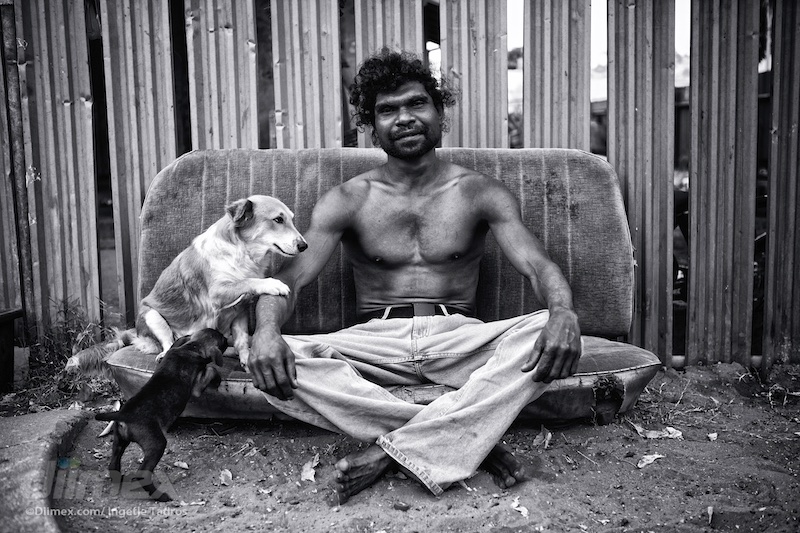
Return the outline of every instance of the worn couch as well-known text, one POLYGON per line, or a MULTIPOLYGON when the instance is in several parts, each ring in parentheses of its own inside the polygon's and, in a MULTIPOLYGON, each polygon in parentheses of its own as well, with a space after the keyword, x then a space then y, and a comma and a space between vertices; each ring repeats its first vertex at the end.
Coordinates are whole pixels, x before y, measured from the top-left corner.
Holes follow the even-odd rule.
MULTIPOLYGON (((558 149, 448 149, 438 149, 440 157, 503 181, 520 200, 525 224, 537 235, 570 282, 584 338, 584 352, 576 376, 557 381, 522 413, 526 417, 545 421, 593 418, 602 422, 631 408, 643 389, 661 365, 655 354, 617 340, 627 335, 632 319, 634 262, 629 231, 617 177, 605 159, 581 151, 558 149)), ((138 273, 138 298, 148 294, 161 271, 196 236, 224 213, 223 207, 235 199, 258 193, 280 197, 295 213, 295 223, 301 232, 307 228, 312 210, 321 193, 385 161, 385 153, 376 149, 335 149, 275 150, 240 149, 195 151, 184 155, 159 172, 148 190, 142 210, 138 273)), ((340 247, 318 279, 302 291, 293 317, 284 329, 285 333, 325 332, 348 326, 355 321, 353 274, 340 247)), ((481 267, 477 315, 484 320, 505 318, 541 308, 528 284, 498 250, 490 235, 481 267)), ((234 358, 226 358, 222 386, 190 402, 183 416, 237 418, 268 418, 275 412, 234 358)), ((153 359, 128 346, 112 355, 109 363, 125 397, 130 397, 146 382, 154 368, 153 359)), ((424 404, 450 389, 439 385, 389 388, 397 397, 424 404)))

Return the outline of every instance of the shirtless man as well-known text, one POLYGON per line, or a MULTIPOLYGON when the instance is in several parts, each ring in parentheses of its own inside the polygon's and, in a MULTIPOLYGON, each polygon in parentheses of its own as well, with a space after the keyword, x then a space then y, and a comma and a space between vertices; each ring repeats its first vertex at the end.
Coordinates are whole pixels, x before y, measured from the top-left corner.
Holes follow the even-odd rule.
POLYGON ((385 50, 361 64, 350 102, 356 106, 360 126, 371 127, 373 139, 388 155, 387 163, 334 188, 320 198, 305 236, 310 247, 277 276, 292 289, 288 297, 262 296, 257 307, 258 323, 248 364, 254 383, 275 407, 298 419, 375 444, 338 461, 335 488, 340 504, 376 481, 389 469, 398 467, 438 495, 449 484, 468 477, 480 466, 488 470, 503 489, 525 479, 521 464, 499 440, 523 407, 542 393, 551 381, 574 374, 581 352, 580 331, 567 281, 539 242, 521 222, 519 202, 501 182, 437 158, 436 149, 443 132, 444 108, 455 100, 412 55, 385 50), (340 242, 353 264, 360 324, 329 335, 281 336, 280 328, 292 313, 298 291, 318 276, 340 242), (516 269, 529 279, 536 294, 549 308, 526 316, 486 324, 473 317, 480 260, 487 231, 492 231, 497 243, 516 269), (402 402, 383 389, 381 385, 439 383, 458 388, 426 406, 402 402))

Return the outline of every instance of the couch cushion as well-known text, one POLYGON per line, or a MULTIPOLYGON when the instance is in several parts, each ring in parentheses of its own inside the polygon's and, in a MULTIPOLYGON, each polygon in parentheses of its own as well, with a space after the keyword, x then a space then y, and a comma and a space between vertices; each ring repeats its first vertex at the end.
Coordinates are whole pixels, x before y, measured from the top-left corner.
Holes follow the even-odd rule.
MULTIPOLYGON (((541 240, 570 283, 583 333, 607 337, 627 335, 632 315, 633 265, 631 242, 618 181, 610 165, 602 158, 573 149, 488 149, 442 148, 437 151, 443 158, 502 180, 521 201, 524 222, 541 240)), ((139 300, 150 291, 160 273, 181 250, 224 213, 224 206, 235 199, 258 193, 277 196, 295 212, 297 228, 303 231, 308 227, 311 211, 321 193, 385 161, 385 154, 377 149, 344 148, 340 149, 276 150, 240 149, 197 151, 186 154, 161 171, 151 184, 142 209, 138 272, 139 300)), ((355 322, 353 275, 340 248, 319 277, 302 292, 294 315, 283 331, 287 333, 312 333, 338 330, 355 322)), ((531 312, 541 307, 535 300, 528 282, 514 270, 490 238, 481 268, 478 295, 478 317, 484 320, 495 320, 531 312)))
MULTIPOLYGON (((543 395, 525 409, 522 416, 544 421, 561 421, 594 417, 597 404, 603 401, 611 401, 619 412, 624 412, 631 408, 642 391, 661 366, 658 358, 648 351, 626 344, 595 337, 584 337, 584 352, 579 364, 578 372, 570 378, 555 381, 543 395)), ((216 390, 209 389, 199 398, 192 398, 182 416, 202 418, 254 419, 268 419, 277 412, 266 400, 262 392, 255 388, 249 375, 239 370, 238 359, 226 357, 222 372, 223 382, 216 390)), ((131 347, 127 347, 113 354, 108 362, 125 398, 130 398, 147 382, 155 368, 154 356, 144 354, 131 347)), ((388 387, 390 391, 398 397, 407 401, 426 404, 452 388, 437 385, 388 387)))

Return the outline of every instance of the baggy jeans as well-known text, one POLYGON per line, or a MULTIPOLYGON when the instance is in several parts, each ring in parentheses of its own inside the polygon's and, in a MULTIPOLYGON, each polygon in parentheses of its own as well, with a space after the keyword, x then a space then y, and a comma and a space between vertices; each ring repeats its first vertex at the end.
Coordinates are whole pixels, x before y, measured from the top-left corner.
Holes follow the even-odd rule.
POLYGON ((488 323, 461 315, 376 319, 334 333, 313 335, 285 335, 284 339, 295 354, 298 386, 293 399, 284 401, 265 393, 267 400, 277 409, 299 420, 364 441, 375 442, 398 464, 409 471, 437 496, 450 484, 470 477, 500 440, 522 409, 546 390, 548 384, 532 381, 531 374, 520 371, 550 314, 545 310, 526 315, 488 323), (426 405, 410 403, 393 396, 383 385, 415 385, 433 383, 456 388, 426 405))

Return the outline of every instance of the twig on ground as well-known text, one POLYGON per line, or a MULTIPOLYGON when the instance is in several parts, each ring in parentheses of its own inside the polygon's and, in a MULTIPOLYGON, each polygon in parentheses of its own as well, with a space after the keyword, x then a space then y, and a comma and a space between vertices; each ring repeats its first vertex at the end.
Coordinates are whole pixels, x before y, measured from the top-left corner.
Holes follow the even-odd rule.
POLYGON ((619 461, 624 462, 632 466, 633 468, 638 469, 638 466, 634 463, 623 458, 615 457, 613 457, 619 461))
POLYGON ((250 443, 246 443, 244 446, 237 451, 232 454, 232 457, 237 455, 240 453, 241 453, 247 449, 251 446, 250 443))
POLYGON ((580 451, 577 451, 579 454, 592 463, 597 466, 599 466, 599 464, 590 458, 580 451))
POLYGON ((688 388, 691 383, 691 380, 689 379, 681 392, 681 393, 676 403, 675 402, 675 407, 677 407, 681 402, 688 388))

